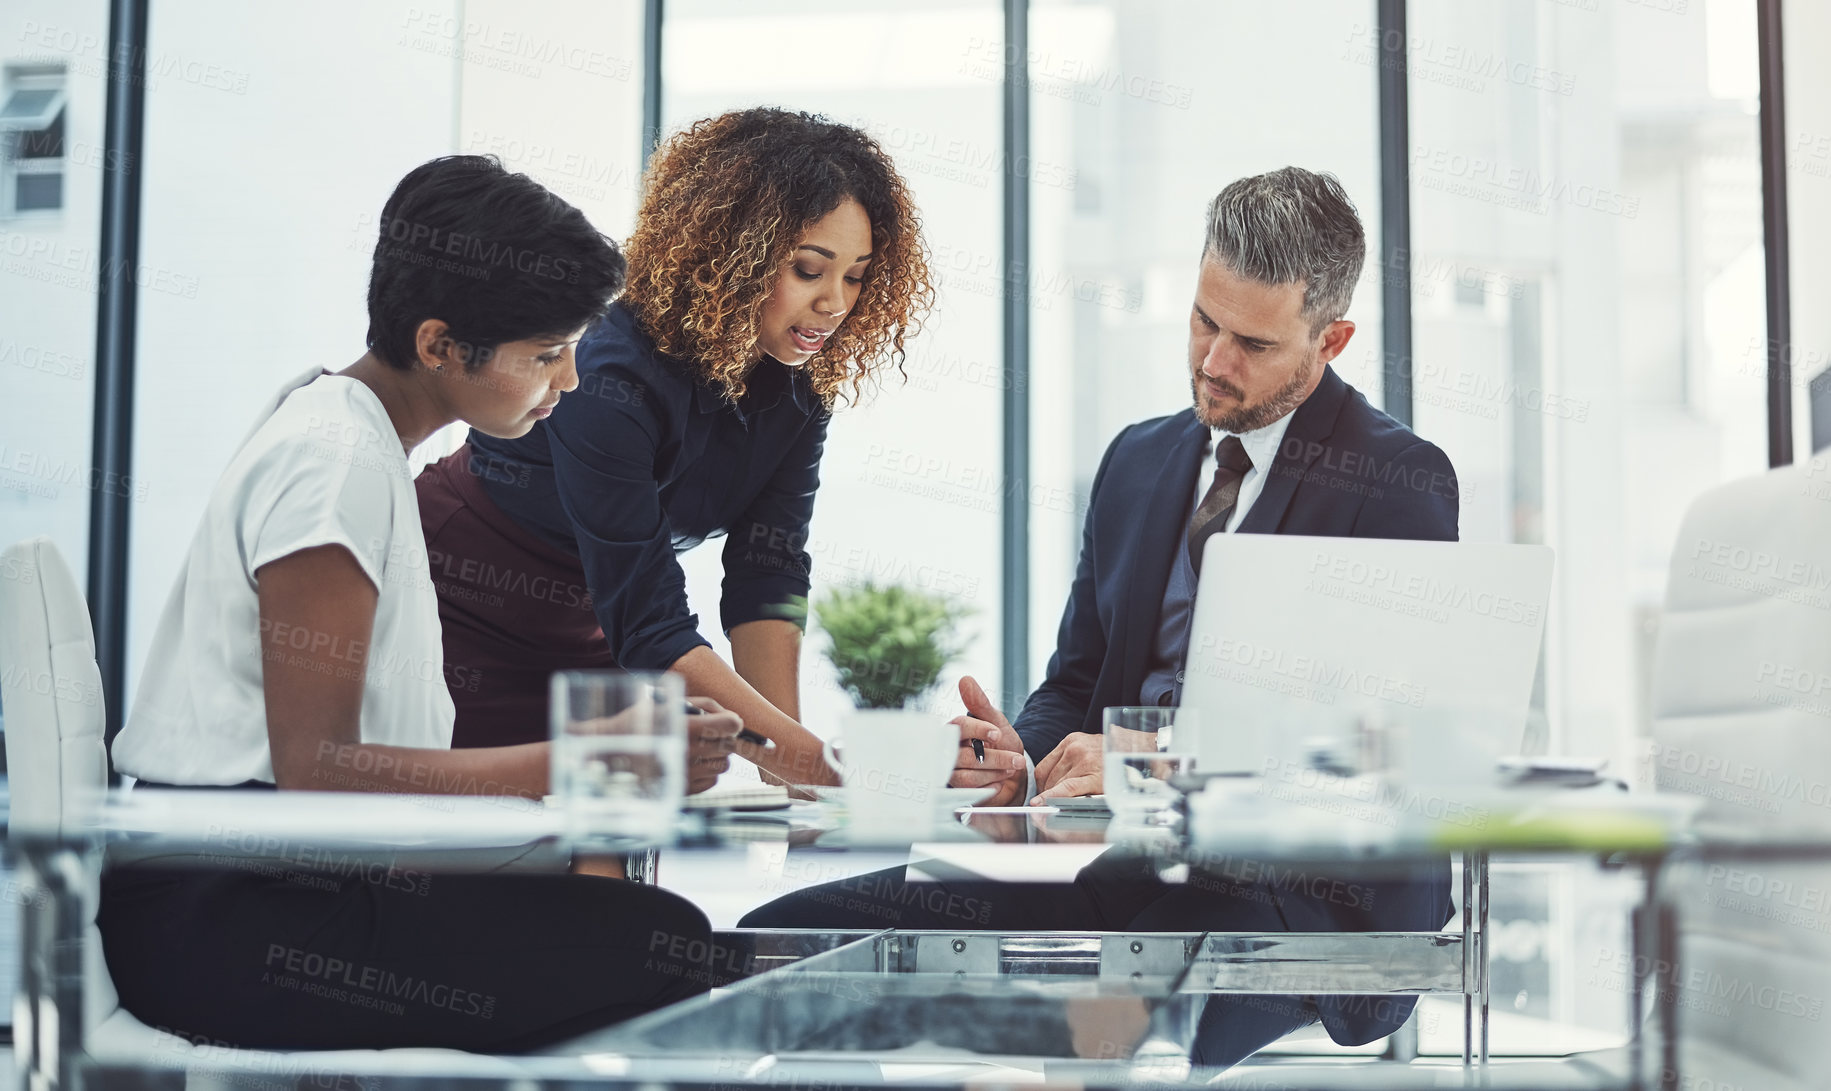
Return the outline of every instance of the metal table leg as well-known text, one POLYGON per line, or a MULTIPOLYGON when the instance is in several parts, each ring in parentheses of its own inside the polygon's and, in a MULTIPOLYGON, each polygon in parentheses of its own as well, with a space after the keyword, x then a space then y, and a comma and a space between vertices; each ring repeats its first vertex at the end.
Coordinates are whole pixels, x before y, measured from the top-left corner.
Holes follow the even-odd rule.
POLYGON ((1664 1091, 1679 1088, 1679 1003, 1677 978, 1679 937, 1675 909, 1665 897, 1661 861, 1653 860, 1645 863, 1649 943, 1651 949, 1657 1034, 1660 1062, 1658 1086, 1664 1091))
POLYGON ((1489 860, 1486 852, 1466 852, 1463 857, 1461 910, 1462 928, 1464 1023, 1463 1065, 1465 1069, 1488 1065, 1490 1058, 1490 1016, 1488 927, 1489 919, 1489 860))
POLYGON ((1630 1077, 1632 1087, 1670 1089, 1680 1086, 1678 1045, 1679 1041, 1677 980, 1678 938, 1676 914, 1663 895, 1661 862, 1656 859, 1640 860, 1644 883, 1641 903, 1631 915, 1630 1018, 1630 1077), (1647 1012, 1649 987, 1652 992, 1651 1028, 1647 1012))
POLYGON ((17 852, 21 886, 21 973, 15 1005, 14 1054, 18 1086, 35 1090, 76 1087, 76 1069, 84 1048, 83 953, 88 878, 83 848, 65 845, 31 845, 17 852))
POLYGON ((1490 946, 1488 942, 1490 899, 1490 884, 1489 857, 1485 851, 1475 854, 1479 910, 1476 963, 1479 1012, 1479 1064, 1485 1068, 1490 1061, 1490 946))
POLYGON ((1465 852, 1462 861, 1462 895, 1460 903, 1461 912, 1464 995, 1464 1031, 1462 1061, 1465 1070, 1473 1065, 1473 1014, 1474 998, 1469 989, 1474 973, 1475 914, 1473 904, 1474 878, 1473 874, 1474 854, 1465 852))

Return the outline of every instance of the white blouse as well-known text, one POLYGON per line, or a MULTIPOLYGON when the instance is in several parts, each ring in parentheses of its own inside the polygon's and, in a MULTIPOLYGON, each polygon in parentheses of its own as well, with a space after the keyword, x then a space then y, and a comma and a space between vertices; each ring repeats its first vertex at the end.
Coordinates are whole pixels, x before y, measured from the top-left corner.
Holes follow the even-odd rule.
POLYGON ((130 717, 112 747, 117 769, 139 779, 186 785, 219 785, 274 780, 265 715, 261 657, 305 652, 353 663, 367 651, 360 728, 363 742, 426 748, 449 748, 455 713, 445 682, 438 610, 407 458, 380 399, 362 382, 315 369, 289 382, 234 456, 212 494, 160 619, 130 717), (365 649, 337 649, 325 635, 289 628, 263 642, 255 573, 261 566, 308 548, 335 544, 348 549, 379 592, 373 631, 365 649))

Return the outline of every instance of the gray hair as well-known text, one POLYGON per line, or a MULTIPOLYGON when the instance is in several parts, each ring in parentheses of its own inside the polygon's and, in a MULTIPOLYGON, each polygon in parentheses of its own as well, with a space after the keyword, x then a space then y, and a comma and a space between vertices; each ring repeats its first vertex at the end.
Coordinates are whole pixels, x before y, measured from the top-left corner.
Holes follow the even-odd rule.
POLYGON ((1236 181, 1224 188, 1208 205, 1203 258, 1216 257, 1234 274, 1268 285, 1303 283, 1305 291, 1301 314, 1311 319, 1315 332, 1346 314, 1365 259, 1365 234, 1353 204, 1335 175, 1287 167, 1236 181))

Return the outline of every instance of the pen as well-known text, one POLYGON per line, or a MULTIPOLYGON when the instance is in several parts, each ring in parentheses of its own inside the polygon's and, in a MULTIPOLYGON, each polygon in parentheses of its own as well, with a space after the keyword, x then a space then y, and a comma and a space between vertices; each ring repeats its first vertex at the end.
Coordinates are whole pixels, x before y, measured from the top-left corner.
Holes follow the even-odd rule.
MULTIPOLYGON (((767 750, 776 749, 772 741, 747 728, 740 728, 736 736, 739 740, 750 743, 767 750)), ((704 714, 704 710, 688 702, 685 706, 685 714, 691 716, 704 714)))
POLYGON ((970 743, 978 763, 983 765, 985 760, 985 752, 983 739, 973 738, 970 743))

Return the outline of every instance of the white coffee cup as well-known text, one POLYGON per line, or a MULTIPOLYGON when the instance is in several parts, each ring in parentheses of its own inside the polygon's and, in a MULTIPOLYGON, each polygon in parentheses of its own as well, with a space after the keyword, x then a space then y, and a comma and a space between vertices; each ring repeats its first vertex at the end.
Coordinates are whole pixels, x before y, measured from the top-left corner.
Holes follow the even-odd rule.
POLYGON ((823 743, 824 758, 840 771, 853 844, 903 844, 932 834, 941 795, 957 761, 959 728, 929 713, 898 710, 861 710, 848 714, 841 722, 841 738, 823 743), (844 749, 843 758, 835 752, 835 741, 844 749))

